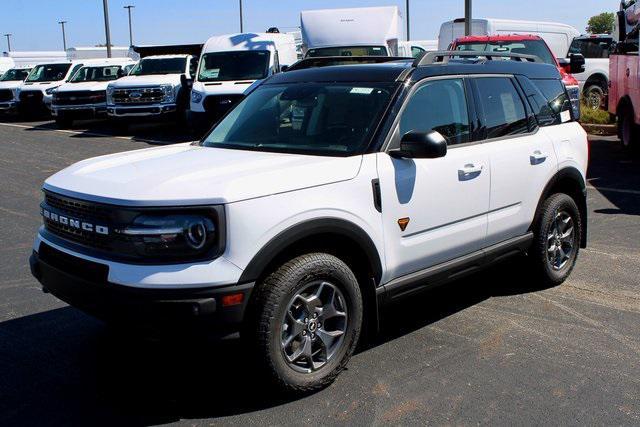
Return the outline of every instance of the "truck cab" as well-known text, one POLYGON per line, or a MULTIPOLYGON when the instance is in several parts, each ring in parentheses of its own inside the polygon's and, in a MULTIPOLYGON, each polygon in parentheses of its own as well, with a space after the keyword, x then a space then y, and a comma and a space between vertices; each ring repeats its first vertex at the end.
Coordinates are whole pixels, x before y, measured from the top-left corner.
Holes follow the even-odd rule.
POLYGON ((398 7, 377 7, 313 10, 301 11, 301 28, 305 57, 356 56, 399 56, 399 42, 405 38, 402 18, 398 7))
POLYGON ((30 72, 31 68, 24 68, 16 67, 8 70, 0 76, 0 112, 14 112, 17 102, 17 91, 30 72))
POLYGON ((135 118, 142 119, 165 117, 184 119, 188 105, 189 87, 187 83, 195 73, 197 66, 197 57, 189 54, 171 54, 169 55, 153 55, 142 58, 125 77, 109 83, 106 89, 106 95, 107 113, 110 119, 118 120, 135 118))
POLYGON ((200 57, 198 70, 195 74, 190 99, 189 122, 194 132, 200 133, 208 129, 246 96, 249 91, 262 80, 285 69, 297 61, 296 43, 293 34, 271 33, 247 33, 223 35, 210 38, 204 46, 200 57))

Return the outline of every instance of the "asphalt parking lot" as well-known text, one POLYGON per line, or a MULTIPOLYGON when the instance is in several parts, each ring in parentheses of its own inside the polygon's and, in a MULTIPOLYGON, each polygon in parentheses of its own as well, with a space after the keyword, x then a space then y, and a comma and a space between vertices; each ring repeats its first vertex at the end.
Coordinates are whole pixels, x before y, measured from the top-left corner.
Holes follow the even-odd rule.
POLYGON ((589 186, 589 248, 580 252, 579 262, 569 281, 559 287, 541 290, 524 274, 520 259, 405 302, 388 310, 379 339, 357 353, 335 384, 318 394, 294 400, 276 396, 255 379, 237 340, 218 342, 185 340, 153 341, 118 336, 99 322, 41 292, 27 265, 32 241, 39 223, 40 184, 47 176, 76 161, 98 155, 188 140, 171 126, 135 126, 128 135, 113 135, 103 123, 82 123, 72 131, 57 131, 50 122, 0 123, 0 279, 0 425, 153 425, 166 423, 243 425, 358 424, 640 425, 640 162, 623 154, 615 138, 592 138, 589 186))

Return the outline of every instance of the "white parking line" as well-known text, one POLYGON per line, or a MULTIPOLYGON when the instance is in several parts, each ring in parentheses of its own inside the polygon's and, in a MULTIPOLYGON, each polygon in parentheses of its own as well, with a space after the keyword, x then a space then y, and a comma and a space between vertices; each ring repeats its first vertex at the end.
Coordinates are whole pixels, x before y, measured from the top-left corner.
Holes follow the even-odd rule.
POLYGON ((589 185, 586 187, 590 190, 596 190, 602 192, 610 192, 627 194, 640 195, 640 191, 638 190, 621 189, 606 187, 596 187, 589 185))
MULTIPOLYGON (((134 140, 134 137, 118 136, 102 133, 87 131, 76 131, 60 129, 51 129, 45 128, 38 130, 50 131, 69 134, 74 135, 80 135, 102 137, 108 137, 117 139, 128 140, 134 140)), ((18 128, 31 129, 36 129, 36 126, 23 125, 19 124, 9 123, 0 123, 0 126, 14 127, 18 128)), ((166 144, 166 141, 162 141, 150 139, 136 138, 135 141, 156 144, 166 144)))

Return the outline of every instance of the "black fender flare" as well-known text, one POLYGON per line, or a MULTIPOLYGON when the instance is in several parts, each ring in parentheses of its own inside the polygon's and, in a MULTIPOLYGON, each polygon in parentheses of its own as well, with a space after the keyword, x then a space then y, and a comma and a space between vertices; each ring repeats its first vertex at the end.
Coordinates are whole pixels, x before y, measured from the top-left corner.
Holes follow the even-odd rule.
POLYGON ((262 247, 252 259, 244 270, 238 283, 256 282, 266 269, 278 255, 293 245, 315 235, 332 234, 343 236, 355 242, 362 249, 368 260, 376 282, 379 283, 382 273, 382 265, 378 251, 370 236, 359 226, 349 221, 335 218, 321 218, 299 223, 286 229, 271 239, 266 245, 262 247))

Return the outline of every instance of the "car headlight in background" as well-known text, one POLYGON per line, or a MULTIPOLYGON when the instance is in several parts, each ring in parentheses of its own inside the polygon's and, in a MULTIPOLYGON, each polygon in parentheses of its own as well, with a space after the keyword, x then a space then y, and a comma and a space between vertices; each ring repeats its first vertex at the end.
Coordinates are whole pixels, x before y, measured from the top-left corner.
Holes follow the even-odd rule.
POLYGON ((55 92, 58 88, 58 86, 54 87, 44 90, 47 95, 51 95, 55 93, 55 92))
POLYGON ((114 87, 112 86, 108 86, 106 90, 106 103, 110 105, 112 105, 114 104, 113 97, 114 91, 114 87))
POLYGON ((203 94, 200 92, 193 90, 192 89, 191 96, 191 101, 197 104, 201 102, 203 98, 203 94))
POLYGON ((141 215, 134 220, 132 225, 118 231, 128 241, 132 243, 137 254, 146 257, 171 258, 193 258, 208 253, 217 241, 216 228, 212 219, 204 215, 194 214, 176 215, 141 215))
POLYGON ((163 98, 162 102, 165 103, 170 103, 174 102, 174 87, 170 84, 164 84, 160 86, 160 87, 163 92, 163 98))

